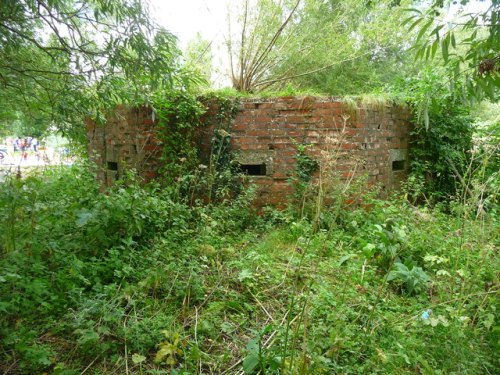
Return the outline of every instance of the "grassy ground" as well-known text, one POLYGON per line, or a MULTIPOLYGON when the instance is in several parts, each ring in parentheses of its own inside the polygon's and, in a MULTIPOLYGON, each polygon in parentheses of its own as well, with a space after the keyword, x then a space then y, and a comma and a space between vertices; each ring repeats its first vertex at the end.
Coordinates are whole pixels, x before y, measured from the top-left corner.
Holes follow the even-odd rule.
POLYGON ((471 209, 449 204, 447 214, 438 209, 415 208, 402 201, 371 201, 363 208, 323 209, 321 220, 300 219, 293 210, 257 216, 247 206, 250 196, 210 207, 185 205, 175 191, 156 188, 145 190, 131 183, 99 196, 93 177, 77 166, 2 185, 0 197, 3 218, 0 278, 0 370, 7 374, 346 374, 485 374, 498 372, 499 326, 498 315, 498 223, 491 217, 476 218, 471 209))

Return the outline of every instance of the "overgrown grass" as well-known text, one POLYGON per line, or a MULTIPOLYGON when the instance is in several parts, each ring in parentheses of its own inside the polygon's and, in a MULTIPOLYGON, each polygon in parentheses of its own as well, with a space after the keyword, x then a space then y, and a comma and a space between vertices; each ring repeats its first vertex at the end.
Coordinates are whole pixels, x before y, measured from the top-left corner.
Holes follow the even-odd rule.
POLYGON ((298 374, 367 373, 484 374, 498 371, 498 223, 485 214, 479 221, 463 214, 462 206, 456 206, 455 214, 445 214, 436 209, 416 208, 402 201, 380 201, 368 198, 362 208, 342 209, 342 215, 324 208, 321 213, 322 226, 315 220, 301 219, 293 210, 257 216, 248 208, 251 196, 213 206, 188 205, 172 190, 151 186, 145 189, 131 181, 102 194, 85 166, 54 170, 25 180, 12 180, 0 187, 0 208, 4 223, 1 230, 0 312, 0 370, 5 373, 106 374, 298 374), (396 269, 394 264, 403 264, 405 268, 396 269))

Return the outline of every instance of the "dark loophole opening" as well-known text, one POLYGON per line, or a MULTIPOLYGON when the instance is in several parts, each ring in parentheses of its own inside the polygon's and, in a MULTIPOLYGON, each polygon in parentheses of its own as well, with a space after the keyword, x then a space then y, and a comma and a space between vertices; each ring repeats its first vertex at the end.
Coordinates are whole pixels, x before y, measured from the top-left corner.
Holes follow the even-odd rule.
POLYGON ((266 164, 262 163, 264 164, 240 164, 240 168, 241 172, 250 176, 266 176, 266 164))
POLYGON ((405 160, 396 160, 392 162, 392 171, 401 171, 405 169, 405 160))
POLYGON ((113 171, 118 171, 118 163, 116 162, 109 162, 108 160, 107 165, 107 169, 113 171))

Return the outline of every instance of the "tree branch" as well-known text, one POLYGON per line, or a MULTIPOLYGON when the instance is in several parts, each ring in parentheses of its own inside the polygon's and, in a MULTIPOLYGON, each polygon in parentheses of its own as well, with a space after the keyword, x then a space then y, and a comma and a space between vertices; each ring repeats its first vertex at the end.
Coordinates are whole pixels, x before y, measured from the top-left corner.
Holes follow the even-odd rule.
POLYGON ((284 81, 316 73, 327 69, 345 62, 354 60, 371 53, 374 51, 368 51, 366 53, 349 58, 339 61, 335 61, 337 62, 309 71, 289 76, 272 79, 255 84, 255 88, 263 85, 271 85, 277 82, 284 81))

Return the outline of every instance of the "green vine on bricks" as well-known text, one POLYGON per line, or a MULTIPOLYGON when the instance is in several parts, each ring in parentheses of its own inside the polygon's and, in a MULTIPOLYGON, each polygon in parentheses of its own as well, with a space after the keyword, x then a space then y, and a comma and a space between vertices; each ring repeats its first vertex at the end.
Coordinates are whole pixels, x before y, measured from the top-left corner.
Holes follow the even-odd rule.
POLYGON ((159 125, 161 129, 160 134, 163 146, 162 155, 162 171, 167 183, 175 181, 184 176, 191 174, 199 164, 198 150, 196 146, 194 137, 196 127, 200 126, 200 117, 205 111, 204 107, 197 98, 190 94, 182 92, 172 96, 162 96, 156 100, 155 107, 159 125))
POLYGON ((240 191, 240 182, 236 177, 238 173, 238 166, 233 156, 230 145, 231 135, 231 126, 238 112, 240 102, 238 98, 231 99, 225 98, 217 98, 218 104, 218 110, 215 117, 216 125, 211 143, 211 152, 208 171, 208 200, 210 204, 214 200, 223 199, 229 195, 237 195, 240 191))
POLYGON ((313 174, 319 169, 319 162, 311 156, 307 154, 307 150, 310 146, 309 144, 299 143, 294 143, 297 148, 297 153, 295 157, 296 161, 296 166, 295 177, 291 181, 294 187, 295 191, 295 196, 298 201, 302 200, 305 192, 313 174))
POLYGON ((211 143, 212 152, 211 159, 211 164, 218 170, 223 170, 231 167, 233 159, 230 147, 231 130, 231 126, 238 112, 239 103, 239 99, 229 99, 219 99, 219 106, 218 111, 215 117, 216 121, 216 126, 211 143))
POLYGON ((238 111, 239 102, 237 99, 217 98, 218 110, 215 116, 216 126, 211 143, 211 153, 208 166, 202 165, 196 137, 196 128, 201 125, 200 119, 207 109, 203 102, 214 98, 199 99, 188 93, 178 93, 174 96, 163 95, 155 102, 156 115, 161 129, 160 134, 163 147, 162 154, 162 169, 165 186, 175 189, 180 200, 185 199, 192 205, 201 197, 207 198, 209 203, 229 197, 235 197, 240 191, 237 175, 237 164, 233 159, 230 148, 230 131, 232 123, 238 111))
POLYGON ((316 160, 306 153, 307 148, 311 146, 307 144, 297 144, 297 154, 296 156, 297 166, 296 170, 299 181, 307 183, 311 180, 312 174, 318 170, 319 164, 317 160, 316 160))

